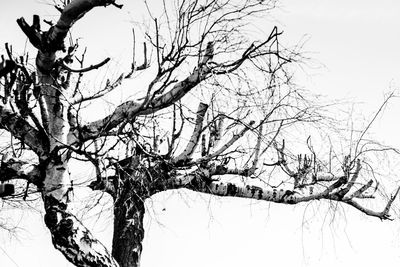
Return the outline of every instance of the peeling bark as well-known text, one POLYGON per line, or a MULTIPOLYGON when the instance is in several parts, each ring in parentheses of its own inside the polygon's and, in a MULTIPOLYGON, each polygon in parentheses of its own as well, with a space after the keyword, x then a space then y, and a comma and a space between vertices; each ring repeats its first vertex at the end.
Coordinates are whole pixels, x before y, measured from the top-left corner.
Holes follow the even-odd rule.
POLYGON ((118 265, 101 242, 92 236, 90 232, 77 218, 67 211, 67 205, 59 201, 52 196, 44 196, 44 203, 46 212, 45 217, 45 222, 51 233, 53 244, 65 257, 69 261, 75 265, 81 267, 87 266, 96 267, 107 267, 118 266, 118 265))
POLYGON ((55 52, 63 48, 63 41, 66 34, 75 21, 80 18, 88 11, 95 6, 106 5, 108 1, 84 0, 72 1, 64 10, 57 24, 48 31, 41 39, 42 43, 37 54, 36 63, 41 96, 43 96, 42 116, 48 137, 48 154, 41 158, 42 166, 43 181, 42 194, 46 213, 45 222, 51 234, 53 245, 72 263, 77 266, 119 266, 111 254, 69 210, 71 183, 68 167, 70 152, 68 147, 70 140, 70 126, 68 118, 69 98, 71 93, 67 88, 57 81, 59 74, 58 70, 54 68, 56 60, 55 52))
POLYGON ((114 208, 114 230, 113 237, 112 254, 121 267, 139 267, 142 250, 142 243, 144 236, 144 231, 143 222, 145 211, 144 201, 156 193, 168 189, 165 185, 170 176, 169 172, 173 171, 166 161, 159 159, 146 158, 139 156, 134 156, 125 159, 117 163, 118 167, 117 176, 113 177, 115 189, 114 208))

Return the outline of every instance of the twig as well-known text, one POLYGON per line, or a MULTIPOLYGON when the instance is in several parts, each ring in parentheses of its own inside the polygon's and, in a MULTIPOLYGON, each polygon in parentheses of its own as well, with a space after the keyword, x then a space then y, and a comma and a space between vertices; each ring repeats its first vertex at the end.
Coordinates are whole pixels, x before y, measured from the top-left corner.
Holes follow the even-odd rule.
POLYGON ((88 67, 80 69, 73 69, 64 64, 62 61, 60 62, 61 66, 67 70, 67 71, 79 73, 87 72, 92 70, 97 69, 101 67, 110 61, 110 58, 106 58, 106 59, 99 63, 94 65, 91 65, 88 67))

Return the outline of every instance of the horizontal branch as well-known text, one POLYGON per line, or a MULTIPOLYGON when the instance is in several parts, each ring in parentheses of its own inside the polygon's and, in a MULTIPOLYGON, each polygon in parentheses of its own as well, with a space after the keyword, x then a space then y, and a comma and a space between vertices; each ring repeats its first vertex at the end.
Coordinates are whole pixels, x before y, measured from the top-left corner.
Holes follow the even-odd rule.
MULTIPOLYGON (((175 189, 184 188, 199 192, 220 196, 225 196, 254 199, 286 204, 297 204, 303 202, 326 199, 341 202, 352 206, 364 213, 370 216, 377 217, 381 219, 390 219, 389 210, 394 200, 398 194, 399 190, 391 197, 382 211, 374 211, 367 208, 358 203, 354 198, 357 194, 349 194, 342 197, 338 193, 340 189, 347 186, 346 182, 343 182, 344 177, 337 179, 331 179, 335 181, 327 185, 316 185, 304 186, 303 188, 291 189, 283 188, 263 187, 247 184, 239 184, 223 181, 220 175, 214 175, 212 170, 192 167, 194 168, 184 171, 178 172, 176 176, 171 178, 168 182, 167 189, 175 189)), ((326 180, 325 174, 322 174, 323 177, 319 178, 317 173, 317 180, 326 180)))

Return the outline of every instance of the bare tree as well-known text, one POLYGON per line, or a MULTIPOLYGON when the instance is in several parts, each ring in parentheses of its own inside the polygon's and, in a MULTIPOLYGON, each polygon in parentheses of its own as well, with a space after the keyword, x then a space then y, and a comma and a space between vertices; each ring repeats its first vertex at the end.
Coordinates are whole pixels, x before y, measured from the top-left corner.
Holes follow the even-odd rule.
MULTIPOLYGON (((311 138, 304 140, 308 152, 304 155, 295 155, 287 149, 292 134, 308 125, 322 125, 329 122, 323 114, 324 106, 308 92, 298 89, 292 82, 291 68, 302 58, 298 50, 285 48, 280 41, 281 32, 276 26, 260 40, 250 41, 246 30, 252 19, 265 15, 275 7, 275 1, 248 0, 244 1, 216 0, 162 2, 161 15, 155 17, 149 12, 152 19, 146 30, 146 41, 143 45, 142 63, 136 64, 136 37, 133 29, 133 59, 130 70, 113 80, 108 80, 95 93, 89 94, 81 87, 84 75, 107 64, 110 59, 85 67, 85 51, 80 50, 76 41, 66 47, 65 41, 73 24, 94 8, 100 6, 123 7, 112 0, 72 0, 54 4, 60 13, 57 22, 43 21, 49 24, 45 31, 39 16, 34 15, 32 24, 27 23, 23 17, 16 21, 37 52, 35 63, 31 64, 26 55, 17 56, 8 43, 0 67, 1 90, 0 127, 8 133, 12 140, 3 151, 1 174, 3 201, 14 202, 40 194, 45 210, 44 220, 51 234, 53 245, 75 266, 139 266, 144 234, 143 221, 145 210, 144 201, 159 192, 183 188, 212 195, 248 198, 288 204, 324 199, 347 204, 370 216, 388 220, 390 207, 399 190, 391 197, 380 211, 369 209, 365 201, 373 200, 379 184, 369 177, 368 167, 364 171, 362 156, 369 146, 361 141, 356 144, 355 150, 342 158, 329 156, 326 162, 319 158, 312 145, 311 138), (87 161, 97 172, 86 184, 95 192, 106 192, 112 197, 114 214, 114 233, 110 252, 70 210, 74 185, 70 173, 76 160, 87 161), (139 97, 119 104, 109 115, 95 121, 84 121, 81 116, 86 103, 95 105, 95 101, 121 86, 125 80, 133 79, 143 72, 149 72, 153 77, 139 97), (241 178, 232 182, 226 178, 241 178)), ((151 11, 150 3, 144 2, 151 11)))

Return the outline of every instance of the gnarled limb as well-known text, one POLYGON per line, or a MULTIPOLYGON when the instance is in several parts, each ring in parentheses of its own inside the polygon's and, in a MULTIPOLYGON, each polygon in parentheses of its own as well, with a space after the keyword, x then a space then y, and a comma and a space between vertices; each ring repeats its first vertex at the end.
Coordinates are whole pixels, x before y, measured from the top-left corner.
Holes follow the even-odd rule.
MULTIPOLYGON (((104 246, 96 239, 92 236, 90 232, 75 216, 68 212, 66 201, 59 201, 52 195, 48 192, 44 190, 43 195, 45 210, 45 222, 51 233, 54 246, 63 253, 66 258, 76 266, 102 266, 113 267, 118 265, 104 246)), ((22 179, 41 188, 43 185, 43 176, 38 165, 15 158, 4 156, 0 168, 0 179, 2 182, 16 179, 22 179)))
POLYGON ((50 195, 51 196, 44 196, 45 216, 45 222, 51 233, 53 244, 65 257, 70 262, 77 266, 88 266, 117 267, 119 266, 101 242, 92 236, 90 232, 77 218, 67 211, 67 205, 50 195))

